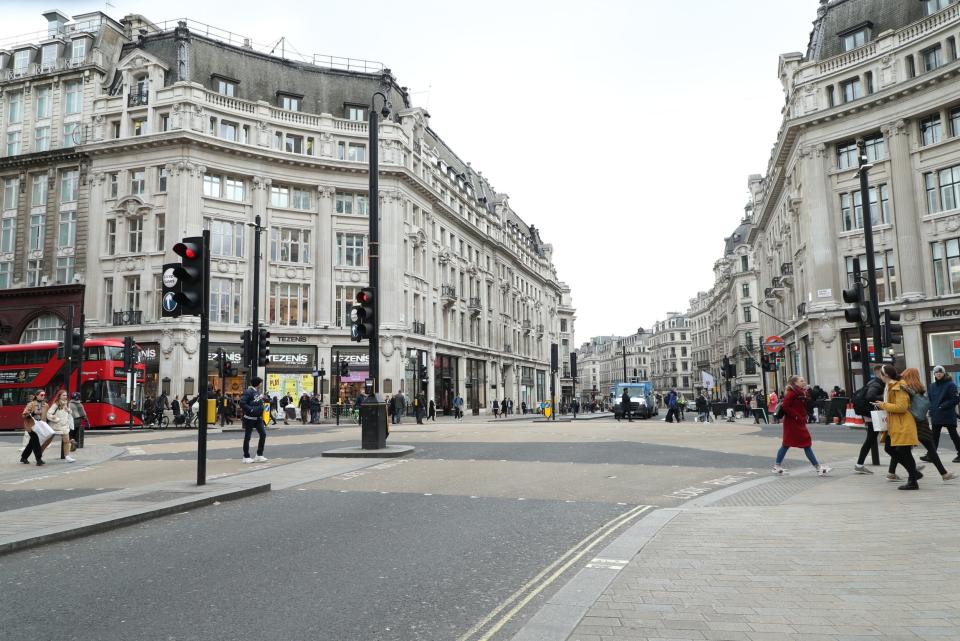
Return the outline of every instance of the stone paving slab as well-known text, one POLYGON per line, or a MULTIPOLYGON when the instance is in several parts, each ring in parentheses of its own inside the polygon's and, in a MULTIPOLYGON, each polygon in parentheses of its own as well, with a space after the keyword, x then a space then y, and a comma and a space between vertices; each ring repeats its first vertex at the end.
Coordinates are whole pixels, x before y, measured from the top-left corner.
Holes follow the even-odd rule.
POLYGON ((624 568, 613 574, 590 606, 583 605, 583 589, 596 584, 576 577, 562 589, 513 637, 514 641, 647 641, 665 639, 733 641, 817 641, 864 640, 883 641, 960 639, 960 548, 956 544, 956 532, 960 530, 960 485, 944 483, 934 473, 922 480, 920 492, 902 492, 879 475, 859 476, 842 469, 824 480, 806 475, 756 479, 672 509, 652 513, 612 543, 621 555, 631 548, 635 553, 624 568), (579 616, 575 629, 568 624, 579 616))

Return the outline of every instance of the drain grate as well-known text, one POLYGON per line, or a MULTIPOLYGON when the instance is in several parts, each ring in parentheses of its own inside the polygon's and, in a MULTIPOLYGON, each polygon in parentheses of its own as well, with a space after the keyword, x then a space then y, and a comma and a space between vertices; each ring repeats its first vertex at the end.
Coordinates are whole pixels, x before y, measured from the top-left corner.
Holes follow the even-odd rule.
POLYGON ((160 490, 121 498, 118 500, 129 501, 133 501, 160 502, 173 500, 196 495, 198 492, 180 491, 170 491, 160 490))
POLYGON ((829 479, 814 477, 807 478, 780 478, 745 490, 724 498, 711 505, 711 507, 750 506, 775 506, 801 492, 829 481, 829 479))

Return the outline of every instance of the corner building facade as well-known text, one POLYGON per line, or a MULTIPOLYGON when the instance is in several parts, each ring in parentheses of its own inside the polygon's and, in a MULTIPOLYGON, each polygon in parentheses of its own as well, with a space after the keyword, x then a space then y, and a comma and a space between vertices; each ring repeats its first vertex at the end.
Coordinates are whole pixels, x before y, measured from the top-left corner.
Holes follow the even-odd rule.
POLYGON ((193 318, 163 319, 160 310, 162 264, 176 260, 169 248, 181 237, 211 230, 211 356, 219 346, 239 363, 239 337, 252 318, 253 222, 258 214, 267 230, 261 235, 261 323, 273 333, 265 386, 271 395, 297 395, 314 390, 314 370, 325 369, 324 404, 337 397, 350 400, 360 391, 369 366, 366 344, 350 343, 348 314, 357 291, 368 283, 367 109, 375 91, 386 93, 395 111, 380 124, 380 261, 381 392, 433 399, 440 411, 448 411, 456 394, 463 395, 469 410, 485 411, 495 398, 533 405, 549 398, 550 343, 560 343, 560 315, 565 316, 571 345, 573 312, 569 289, 557 279, 550 246, 510 208, 509 198, 454 153, 431 128, 427 111, 414 107, 389 70, 375 63, 349 60, 344 70, 316 57, 306 63, 263 54, 245 44, 194 34, 188 22, 165 25, 132 15, 109 25, 126 39, 105 66, 82 119, 85 135, 76 150, 87 158, 82 183, 88 226, 85 267, 87 331, 94 335, 133 335, 144 350, 148 373, 148 393, 194 394, 204 383, 233 394, 241 391, 242 377, 220 382, 210 362, 207 380, 198 381, 199 323, 193 318), (347 361, 349 376, 337 376, 336 360, 347 361))
POLYGON ((903 313, 904 339, 898 364, 928 372, 935 363, 960 372, 960 361, 954 358, 953 341, 960 339, 960 190, 960 62, 956 50, 960 32, 960 5, 953 1, 835 0, 821 2, 806 53, 783 54, 778 68, 786 99, 785 116, 765 175, 749 177, 753 214, 749 235, 764 308, 788 326, 760 316, 760 335, 778 334, 786 340, 785 376, 796 373, 828 389, 835 384, 850 390, 860 384, 859 363, 851 365, 848 348, 857 338, 855 329, 844 321, 841 292, 852 284, 853 259, 858 257, 866 270, 856 139, 864 138, 872 167, 869 178, 879 305, 903 313))

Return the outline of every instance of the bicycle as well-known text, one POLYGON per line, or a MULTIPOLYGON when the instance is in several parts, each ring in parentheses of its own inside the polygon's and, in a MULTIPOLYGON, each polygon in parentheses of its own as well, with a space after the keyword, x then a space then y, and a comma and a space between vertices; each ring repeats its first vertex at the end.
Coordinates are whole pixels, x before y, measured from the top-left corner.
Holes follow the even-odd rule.
POLYGON ((157 410, 150 416, 148 421, 145 421, 145 426, 156 426, 158 429, 163 430, 169 426, 170 421, 163 410, 157 410))

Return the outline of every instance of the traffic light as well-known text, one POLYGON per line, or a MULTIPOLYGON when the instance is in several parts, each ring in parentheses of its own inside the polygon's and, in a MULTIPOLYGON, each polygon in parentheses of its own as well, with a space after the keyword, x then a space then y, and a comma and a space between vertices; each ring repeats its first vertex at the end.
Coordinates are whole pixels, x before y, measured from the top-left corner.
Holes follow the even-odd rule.
POLYGON ((67 347, 67 351, 70 356, 76 363, 82 358, 83 352, 83 336, 79 328, 75 328, 67 334, 67 338, 69 341, 67 347))
POLYGON ((863 285, 858 282, 848 289, 842 291, 842 295, 844 302, 854 305, 844 310, 844 315, 847 322, 865 326, 869 324, 870 314, 864 295, 863 285))
POLYGON ((270 343, 269 338, 271 334, 267 329, 263 327, 259 328, 258 345, 258 366, 265 367, 269 361, 270 349, 270 343))
POLYGON ((224 355, 223 374, 223 378, 228 378, 237 376, 237 371, 232 361, 224 355))
POLYGON ((132 370, 136 363, 136 359, 134 351, 135 347, 134 337, 126 336, 123 340, 123 368, 128 371, 132 370))
POLYGON ((851 362, 862 362, 861 344, 858 342, 850 344, 850 356, 851 362))
POLYGON ((253 347, 252 334, 251 330, 245 330, 242 334, 242 365, 249 366, 253 360, 253 347))
POLYGON ((349 377, 349 366, 348 362, 344 360, 339 360, 339 377, 344 378, 349 377))
MULTIPOLYGON (((203 294, 207 275, 205 271, 205 260, 202 237, 187 237, 175 245, 172 251, 182 258, 180 265, 174 265, 173 275, 177 279, 175 283, 171 280, 172 285, 170 291, 173 295, 173 301, 178 304, 168 315, 191 315, 200 316, 204 311, 205 303, 203 294)), ((164 285, 165 297, 167 293, 167 277, 164 273, 164 285)), ((164 300, 163 310, 167 310, 167 301, 164 300)))
POLYGON ((371 288, 363 288, 357 292, 356 296, 355 303, 351 310, 350 317, 352 322, 351 333, 351 340, 357 342, 370 338, 374 333, 376 326, 374 296, 374 290, 371 288))
POLYGON ((730 361, 728 356, 724 356, 722 366, 722 373, 725 378, 730 378, 729 374, 730 372, 730 361))
POLYGON ((885 347, 892 347, 892 345, 902 343, 903 326, 893 321, 899 321, 901 317, 901 313, 887 309, 884 310, 883 329, 883 343, 885 347))

